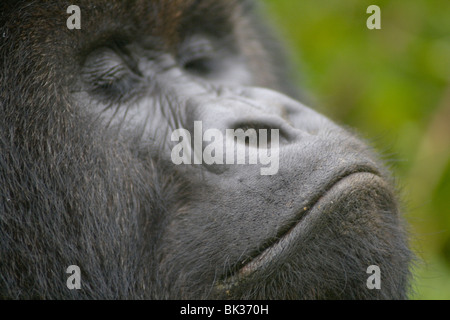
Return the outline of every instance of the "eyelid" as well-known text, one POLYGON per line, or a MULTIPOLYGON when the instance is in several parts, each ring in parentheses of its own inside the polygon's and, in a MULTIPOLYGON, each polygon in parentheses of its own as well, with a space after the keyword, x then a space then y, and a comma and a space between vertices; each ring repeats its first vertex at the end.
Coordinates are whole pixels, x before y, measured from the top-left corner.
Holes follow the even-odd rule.
POLYGON ((120 67, 126 68, 125 67, 123 60, 116 54, 111 50, 105 49, 103 50, 97 51, 90 54, 87 58, 83 68, 84 73, 100 75, 104 73, 108 70, 120 67))
POLYGON ((138 67, 137 60, 133 59, 130 53, 126 47, 122 46, 115 46, 115 48, 114 52, 120 57, 123 62, 134 74, 139 76, 142 77, 142 74, 138 67))
POLYGON ((179 49, 180 53, 178 59, 180 64, 183 65, 194 60, 205 58, 209 58, 213 56, 215 49, 211 41, 204 37, 198 36, 194 36, 196 37, 191 37, 185 40, 179 49))
POLYGON ((113 80, 113 76, 116 75, 120 76, 132 75, 143 76, 137 67, 137 63, 126 52, 116 48, 104 47, 106 48, 99 49, 91 53, 87 58, 83 67, 83 73, 99 79, 103 77, 113 80))
POLYGON ((122 55, 112 48, 105 47, 95 51, 88 55, 82 68, 82 76, 88 85, 89 87, 89 91, 99 97, 106 96, 109 98, 116 96, 114 95, 120 96, 128 94, 137 84, 139 75, 134 72, 130 67, 128 63, 124 60, 122 55))

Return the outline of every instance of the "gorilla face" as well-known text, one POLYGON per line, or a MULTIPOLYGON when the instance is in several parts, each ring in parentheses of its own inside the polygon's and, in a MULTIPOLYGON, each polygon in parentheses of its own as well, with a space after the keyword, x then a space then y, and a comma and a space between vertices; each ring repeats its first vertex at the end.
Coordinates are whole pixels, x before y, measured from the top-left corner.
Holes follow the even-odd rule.
MULTIPOLYGON (((297 101, 287 76, 283 55, 249 2, 206 0, 79 1, 82 13, 81 30, 68 30, 66 24, 68 3, 7 1, 0 6, 0 103, 0 298, 134 298, 171 299, 202 298, 293 299, 406 298, 410 256, 389 175, 370 148, 353 134, 297 101), (195 158, 195 143, 202 154, 218 138, 203 139, 211 128, 223 133, 223 144, 230 143, 225 130, 253 130, 260 144, 241 143, 247 160, 253 151, 276 155, 271 163, 244 164, 195 162, 174 164, 173 156, 177 141, 171 138, 177 129, 184 129, 194 137, 184 150, 195 158), (76 264, 82 270, 81 291, 66 288, 66 267, 76 264), (377 265, 381 273, 381 289, 368 289, 366 268, 377 265), (197 133, 194 124, 199 122, 202 128, 197 133), (268 139, 267 148, 260 143, 268 139), (262 174, 264 168, 272 171, 262 174)), ((214 152, 233 159, 239 148, 216 148, 214 152)))

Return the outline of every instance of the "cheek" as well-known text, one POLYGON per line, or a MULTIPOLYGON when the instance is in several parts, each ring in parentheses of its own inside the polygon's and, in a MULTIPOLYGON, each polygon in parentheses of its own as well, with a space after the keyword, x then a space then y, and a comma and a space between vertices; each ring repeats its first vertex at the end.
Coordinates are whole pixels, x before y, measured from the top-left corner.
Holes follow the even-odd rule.
POLYGON ((110 103, 101 102, 91 97, 87 92, 82 92, 73 95, 74 99, 77 103, 80 113, 85 114, 91 120, 96 120, 100 122, 100 126, 108 130, 112 130, 122 134, 129 132, 139 133, 142 137, 148 137, 155 133, 155 128, 163 128, 169 121, 165 118, 160 106, 162 100, 147 96, 140 99, 134 99, 134 101, 128 101, 121 103, 112 102, 110 103))

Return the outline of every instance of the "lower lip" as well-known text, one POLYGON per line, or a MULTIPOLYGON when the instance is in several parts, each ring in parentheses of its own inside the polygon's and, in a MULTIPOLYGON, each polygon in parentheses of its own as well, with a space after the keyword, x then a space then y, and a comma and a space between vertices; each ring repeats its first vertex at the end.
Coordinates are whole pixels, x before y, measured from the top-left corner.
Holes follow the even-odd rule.
POLYGON ((378 176, 372 173, 364 172, 360 172, 351 174, 340 180, 335 184, 302 216, 301 220, 297 223, 289 230, 276 242, 246 264, 235 273, 224 280, 218 287, 227 290, 238 284, 239 282, 255 273, 263 272, 275 262, 281 260, 283 256, 289 252, 294 245, 298 245, 308 235, 315 224, 325 210, 329 211, 338 204, 338 196, 360 188, 369 184, 375 188, 388 188, 386 182, 378 176))

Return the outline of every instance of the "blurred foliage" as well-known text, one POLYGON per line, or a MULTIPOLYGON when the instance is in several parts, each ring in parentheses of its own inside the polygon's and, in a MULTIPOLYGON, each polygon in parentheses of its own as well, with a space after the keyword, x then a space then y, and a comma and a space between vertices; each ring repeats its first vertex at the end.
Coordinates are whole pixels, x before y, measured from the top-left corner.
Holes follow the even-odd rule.
POLYGON ((384 156, 397 178, 404 204, 403 212, 411 230, 411 244, 419 259, 415 268, 412 299, 450 299, 450 28, 450 0, 397 0, 393 1, 337 0, 263 0, 265 10, 278 28, 278 33, 285 39, 300 78, 299 85, 306 93, 304 102, 324 113, 337 122, 357 128, 384 156), (377 4, 381 10, 381 30, 369 30, 366 26, 366 21, 370 15, 366 13, 367 6, 377 4))

